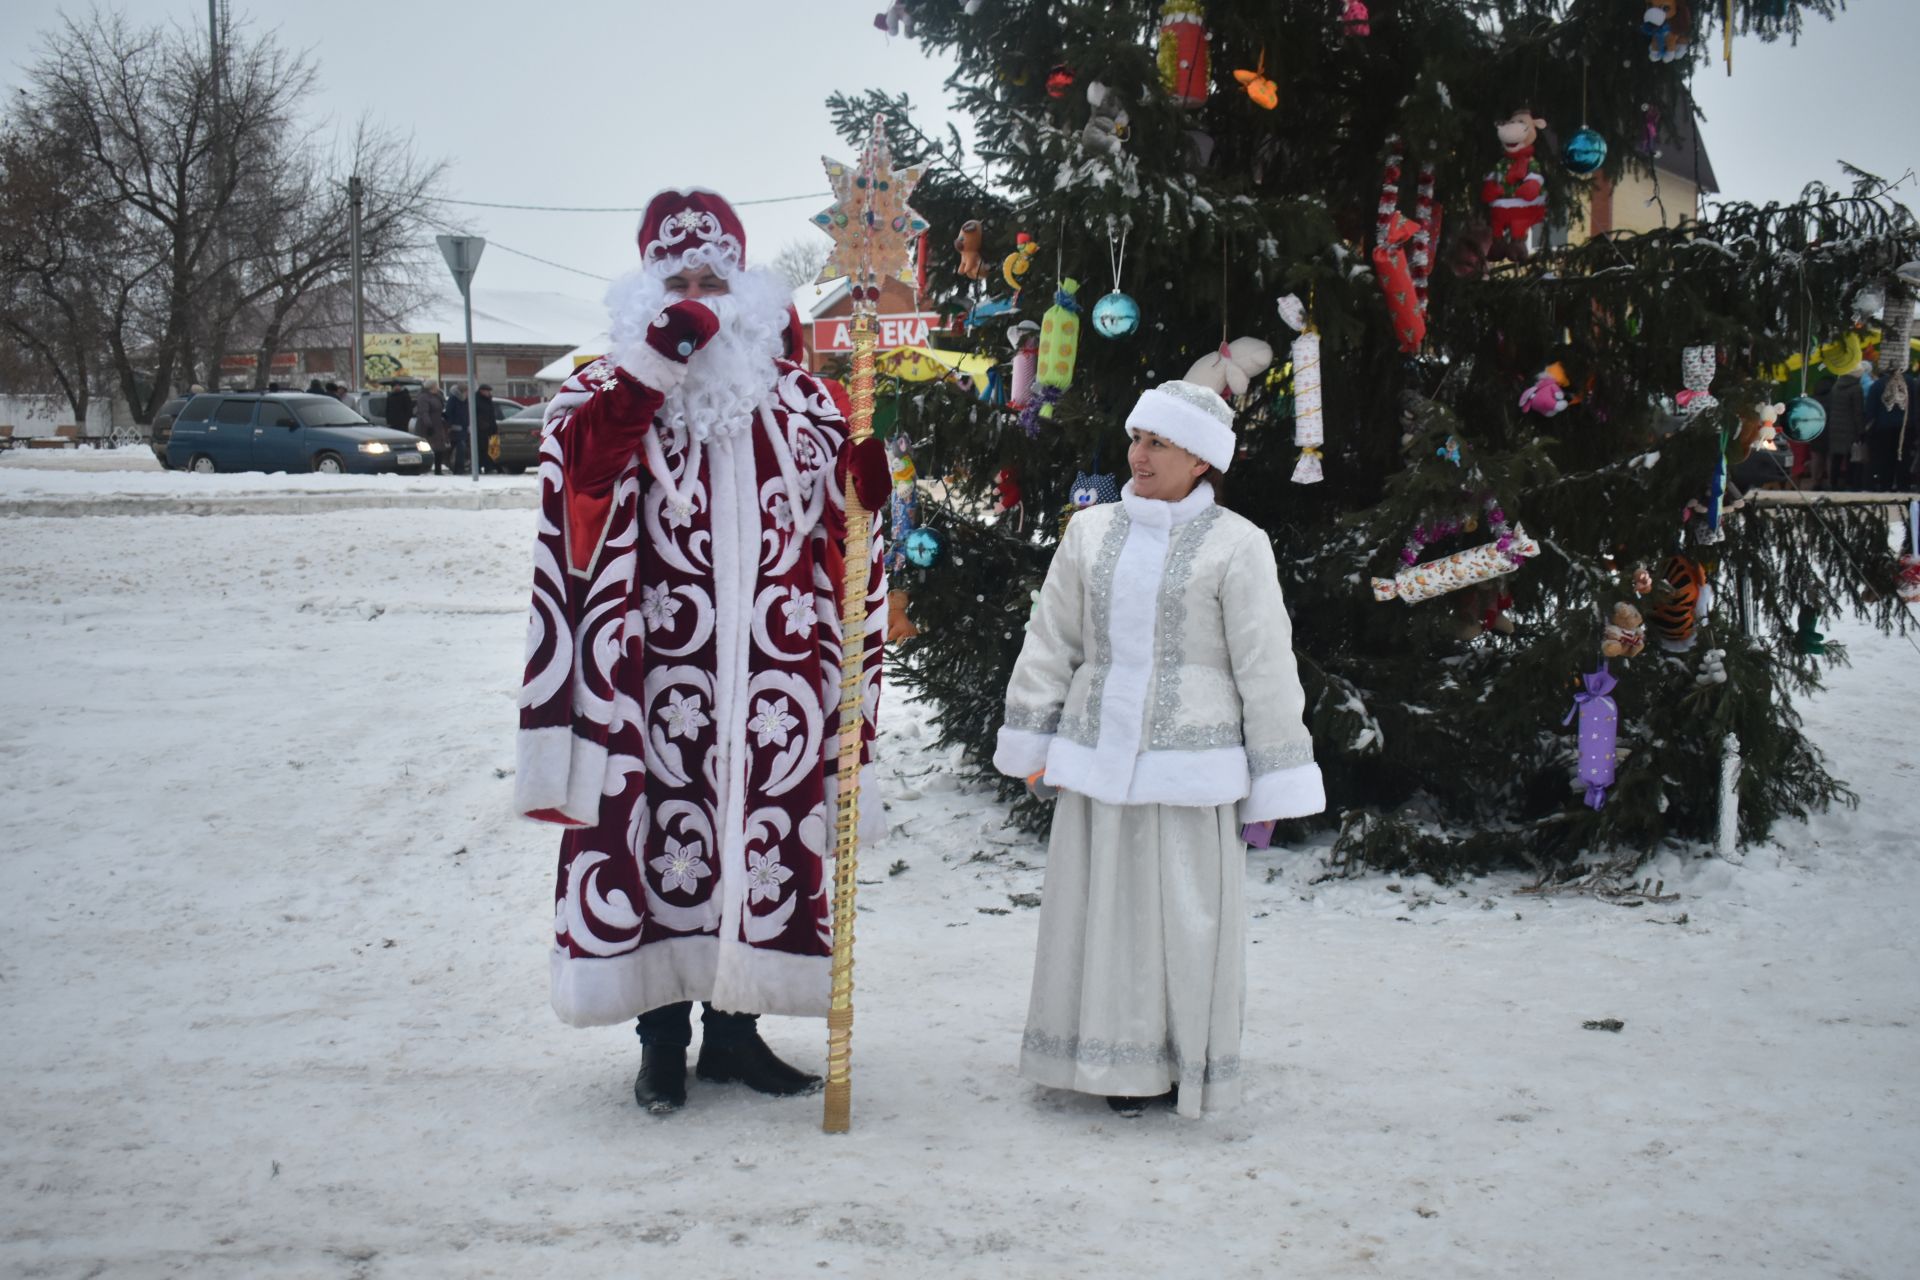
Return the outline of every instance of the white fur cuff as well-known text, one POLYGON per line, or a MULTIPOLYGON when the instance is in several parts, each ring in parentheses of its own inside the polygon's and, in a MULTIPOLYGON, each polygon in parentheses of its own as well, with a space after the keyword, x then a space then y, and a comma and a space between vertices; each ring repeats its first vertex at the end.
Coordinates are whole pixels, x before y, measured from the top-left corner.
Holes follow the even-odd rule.
POLYGON ((1250 794, 1240 802, 1238 818, 1242 824, 1301 817, 1321 812, 1327 807, 1321 772, 1316 764, 1307 764, 1260 775, 1253 779, 1250 794))
POLYGON ((1000 772, 1009 776, 1024 779, 1046 768, 1049 749, 1054 739, 1054 735, 1014 729, 1002 726, 998 732, 996 748, 992 761, 994 767, 1000 772))
POLYGON ((564 726, 516 731, 515 810, 524 817, 543 811, 557 812, 572 824, 588 826, 596 824, 607 759, 606 748, 580 737, 564 726))
POLYGON ((615 353, 615 363, 644 385, 663 394, 669 393, 678 387, 687 375, 687 364, 664 357, 651 346, 642 341, 615 353))

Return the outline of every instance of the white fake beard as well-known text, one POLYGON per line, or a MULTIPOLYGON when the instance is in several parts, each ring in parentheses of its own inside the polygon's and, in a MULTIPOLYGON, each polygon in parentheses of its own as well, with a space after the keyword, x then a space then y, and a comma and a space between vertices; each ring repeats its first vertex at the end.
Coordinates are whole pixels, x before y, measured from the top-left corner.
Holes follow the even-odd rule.
MULTIPOLYGON (((720 327, 712 340, 688 360, 686 377, 666 398, 657 420, 673 445, 729 437, 749 427, 758 408, 777 380, 776 360, 783 352, 790 291, 782 279, 770 271, 750 270, 736 273, 729 280, 731 292, 699 299, 718 316, 720 327)), ((643 339, 647 328, 660 311, 682 299, 666 290, 661 276, 643 270, 617 281, 607 296, 613 315, 611 347, 616 353, 643 339)))

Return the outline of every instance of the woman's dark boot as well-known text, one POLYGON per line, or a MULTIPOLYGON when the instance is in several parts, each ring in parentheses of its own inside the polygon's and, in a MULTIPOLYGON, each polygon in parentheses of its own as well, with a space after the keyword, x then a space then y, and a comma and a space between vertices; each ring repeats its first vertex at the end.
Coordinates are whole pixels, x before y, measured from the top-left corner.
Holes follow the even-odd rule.
POLYGON ((814 1092, 821 1086, 821 1077, 802 1071, 779 1059, 757 1034, 757 1015, 721 1012, 710 1005, 704 1007, 702 1044, 696 1066, 696 1076, 702 1080, 717 1083, 739 1082, 758 1092, 776 1096, 789 1096, 814 1092))

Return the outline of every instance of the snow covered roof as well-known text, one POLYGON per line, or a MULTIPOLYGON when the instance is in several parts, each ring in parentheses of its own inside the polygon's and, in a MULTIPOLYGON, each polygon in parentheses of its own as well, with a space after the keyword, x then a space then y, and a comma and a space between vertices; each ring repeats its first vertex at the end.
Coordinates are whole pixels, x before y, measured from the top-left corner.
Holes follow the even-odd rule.
POLYGON ((570 377, 579 364, 606 354, 610 343, 610 335, 603 330, 588 342, 575 347, 567 353, 555 359, 535 374, 535 380, 544 383, 560 383, 570 377))
POLYGON ((833 281, 803 285, 794 290, 792 296, 793 305, 804 319, 813 319, 847 293, 850 283, 847 278, 842 277, 833 281))
MULTIPOLYGON (((474 340, 476 344, 538 346, 574 346, 604 331, 608 319, 604 302, 554 292, 490 289, 476 285, 473 291, 474 340)), ((450 290, 407 317, 408 332, 440 334, 443 347, 464 342, 465 332, 461 298, 450 290)))

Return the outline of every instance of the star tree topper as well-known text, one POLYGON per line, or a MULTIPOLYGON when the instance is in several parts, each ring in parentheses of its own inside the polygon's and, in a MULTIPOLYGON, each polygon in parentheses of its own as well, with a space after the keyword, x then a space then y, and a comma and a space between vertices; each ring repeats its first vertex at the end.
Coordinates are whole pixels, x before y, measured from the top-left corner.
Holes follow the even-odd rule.
POLYGON ((825 156, 822 160, 835 197, 834 203, 813 217, 813 222, 831 237, 835 245, 821 279, 850 278, 855 306, 877 306, 880 280, 889 277, 911 284, 916 279, 912 247, 929 226, 907 203, 924 170, 922 166, 895 169, 880 117, 875 118, 873 130, 856 167, 825 156))

